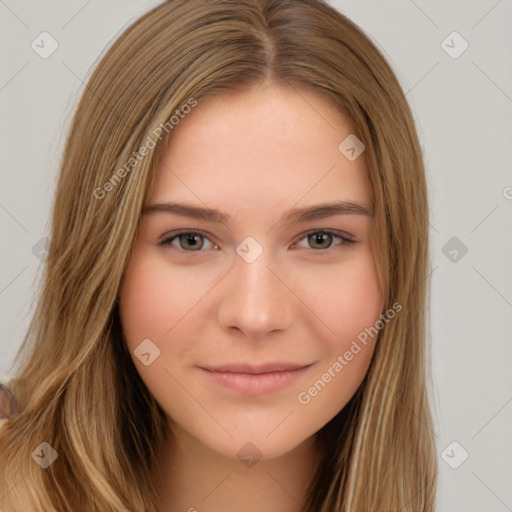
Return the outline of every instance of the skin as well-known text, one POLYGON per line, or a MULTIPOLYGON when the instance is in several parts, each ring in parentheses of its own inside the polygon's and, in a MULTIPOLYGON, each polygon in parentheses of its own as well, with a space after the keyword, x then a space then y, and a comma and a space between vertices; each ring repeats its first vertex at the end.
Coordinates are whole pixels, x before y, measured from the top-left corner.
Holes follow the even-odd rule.
POLYGON ((236 511, 298 511, 320 456, 313 436, 345 406, 363 380, 375 346, 371 340, 332 378, 332 364, 347 351, 360 332, 377 321, 383 309, 383 295, 373 260, 370 233, 372 217, 364 214, 343 214, 306 222, 281 225, 277 222, 284 211, 334 200, 352 201, 371 209, 371 194, 364 154, 350 162, 337 147, 353 131, 344 118, 317 93, 269 84, 250 90, 202 100, 174 130, 147 196, 146 206, 173 201, 224 210, 232 217, 228 224, 183 217, 166 211, 143 214, 133 252, 124 276, 120 294, 120 312, 126 343, 142 380, 173 422, 172 435, 161 453, 164 470, 158 483, 166 494, 161 510, 236 511), (217 383, 199 367, 242 362, 255 365, 275 361, 309 365, 289 386, 272 393, 240 393, 217 383), (150 339, 161 353, 146 367, 133 353, 144 339, 150 339), (264 251, 249 264, 235 250, 250 235, 264 251), (331 380, 304 405, 297 396, 312 387, 331 368, 331 380), (169 245, 158 245, 162 238, 181 228, 198 233, 195 246, 186 236, 176 237, 169 245), (355 240, 349 244, 337 236, 308 236, 324 229, 337 230, 355 240), (252 466, 236 455, 249 442, 246 452, 254 458, 252 466))

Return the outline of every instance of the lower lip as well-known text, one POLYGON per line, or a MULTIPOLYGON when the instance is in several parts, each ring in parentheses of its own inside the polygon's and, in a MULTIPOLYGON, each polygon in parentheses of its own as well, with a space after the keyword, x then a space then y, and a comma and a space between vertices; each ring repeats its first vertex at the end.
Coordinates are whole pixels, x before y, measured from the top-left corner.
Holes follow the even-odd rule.
POLYGON ((283 389, 289 386, 302 376, 306 371, 308 367, 303 367, 295 370, 281 371, 256 374, 229 372, 214 371, 200 368, 203 373, 210 379, 217 383, 240 393, 254 395, 269 394, 283 389))

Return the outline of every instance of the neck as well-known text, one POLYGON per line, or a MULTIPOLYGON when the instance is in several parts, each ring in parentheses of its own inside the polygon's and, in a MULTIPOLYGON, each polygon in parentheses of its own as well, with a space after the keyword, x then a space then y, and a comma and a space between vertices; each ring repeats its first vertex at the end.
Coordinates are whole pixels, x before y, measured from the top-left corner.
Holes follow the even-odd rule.
POLYGON ((302 511, 308 488, 320 459, 320 454, 314 438, 310 438, 289 453, 270 460, 261 460, 251 463, 227 457, 212 450, 177 427, 167 441, 162 456, 163 469, 160 485, 163 490, 163 502, 159 509, 163 512, 204 512, 238 512, 242 510, 246 512, 297 512, 302 511))

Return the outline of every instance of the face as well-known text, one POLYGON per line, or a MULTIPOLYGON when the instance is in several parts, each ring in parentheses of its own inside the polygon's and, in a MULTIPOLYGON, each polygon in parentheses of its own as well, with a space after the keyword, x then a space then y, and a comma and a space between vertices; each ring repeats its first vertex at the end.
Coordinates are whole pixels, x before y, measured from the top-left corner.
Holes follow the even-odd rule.
POLYGON ((237 93, 201 100, 174 130, 149 192, 134 249, 124 276, 120 294, 120 316, 127 345, 142 380, 173 423, 173 428, 211 449, 230 457, 240 457, 245 449, 266 460, 282 455, 306 442, 344 407, 361 383, 370 362, 376 340, 369 335, 363 344, 361 334, 378 321, 384 305, 370 246, 371 192, 363 153, 350 161, 338 147, 352 132, 350 125, 322 98, 313 93, 270 85, 250 92, 237 93), (336 202, 339 208, 318 208, 336 202))

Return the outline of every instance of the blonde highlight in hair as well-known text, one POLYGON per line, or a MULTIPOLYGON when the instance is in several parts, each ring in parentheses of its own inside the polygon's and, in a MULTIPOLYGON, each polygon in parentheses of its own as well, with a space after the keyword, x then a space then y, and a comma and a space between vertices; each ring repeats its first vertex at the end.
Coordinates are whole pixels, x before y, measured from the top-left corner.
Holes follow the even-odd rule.
POLYGON ((319 93, 350 122, 355 134, 363 141, 373 196, 376 265, 382 270, 386 310, 398 302, 404 309, 380 332, 372 362, 360 388, 342 411, 317 434, 324 457, 313 482, 304 509, 310 512, 434 512, 437 466, 427 388, 426 320, 428 280, 428 208, 424 164, 412 114, 392 69, 369 38, 351 21, 324 2, 311 0, 169 0, 148 12, 129 27, 106 52, 89 79, 73 119, 65 148, 52 213, 51 242, 36 310, 17 358, 17 372, 9 384, 18 401, 18 414, 0 429, 0 509, 16 512, 43 511, 156 512, 160 497, 154 481, 160 469, 157 454, 168 433, 168 418, 142 382, 125 346, 118 311, 118 294, 133 247, 144 202, 168 134, 139 160, 132 156, 187 102, 271 83, 319 93), (44 441, 58 452, 57 460, 45 470, 35 463, 31 454, 44 441), (103 187, 102 198, 93 192, 103 187))

